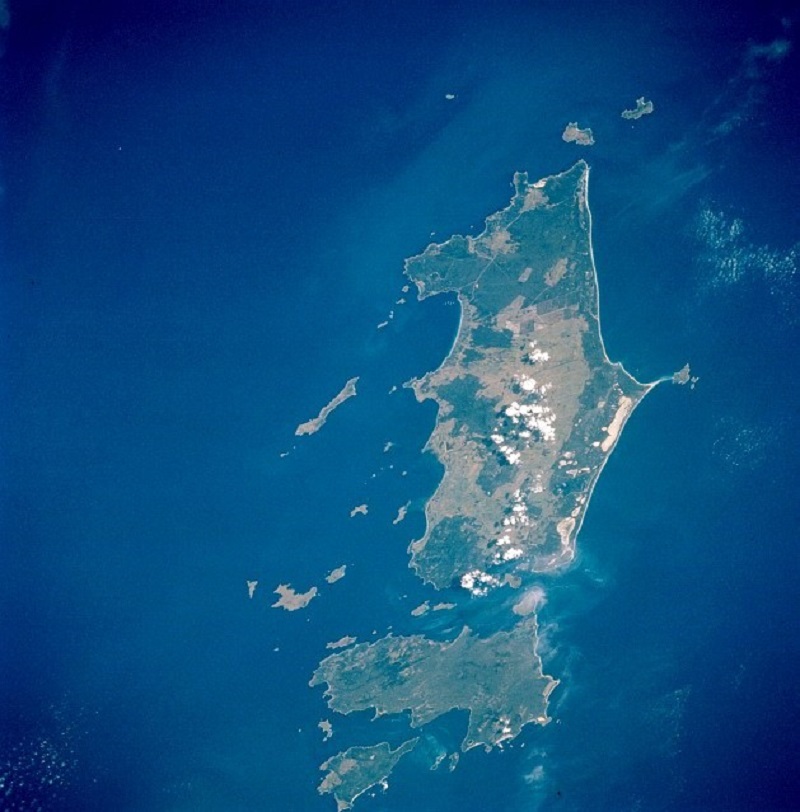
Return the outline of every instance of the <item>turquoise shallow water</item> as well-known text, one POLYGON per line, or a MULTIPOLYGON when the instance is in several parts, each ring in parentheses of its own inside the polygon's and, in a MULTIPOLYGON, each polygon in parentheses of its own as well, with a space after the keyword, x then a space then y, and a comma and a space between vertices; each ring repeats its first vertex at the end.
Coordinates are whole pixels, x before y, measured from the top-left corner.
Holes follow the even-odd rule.
MULTIPOLYGON (((591 198, 605 344, 639 379, 654 379, 690 361, 702 380, 694 391, 660 386, 639 408, 596 489, 572 572, 543 582, 549 600, 542 614, 545 666, 563 682, 553 697, 551 726, 529 730, 503 753, 469 752, 455 773, 429 773, 411 758, 366 809, 672 809, 791 808, 795 803, 797 639, 796 590, 796 281, 767 267, 789 267, 798 224, 796 190, 782 180, 797 147, 774 133, 791 131, 797 113, 778 102, 797 76, 797 53, 770 59, 751 45, 793 36, 780 14, 652 4, 627 12, 509 4, 492 12, 461 5, 391 8, 243 6, 217 13, 188 2, 170 8, 83 5, 43 17, 14 15, 3 63, 4 294, 3 548, 2 787, 7 809, 242 810, 331 808, 315 794, 318 766, 337 746, 407 736, 406 720, 335 719, 335 738, 324 745, 315 724, 327 710, 306 683, 330 639, 421 629, 446 637, 476 618, 473 608, 413 623, 408 611, 429 595, 407 568, 406 545, 422 528, 421 506, 441 472, 420 453, 435 413, 392 387, 435 366, 450 346, 458 320, 452 299, 400 305, 402 261, 435 239, 480 227, 482 217, 506 204, 515 169, 540 176, 563 170, 583 154, 558 136, 569 119, 593 126, 591 198), (298 441, 292 433, 355 374, 360 391, 314 436, 298 441), (270 590, 285 581, 325 588, 305 612, 270 610, 270 590), (708 211, 743 222, 744 236, 711 246, 698 237, 698 219, 708 211), (643 93, 656 101, 656 115, 631 127, 617 113, 643 93), (726 258, 738 258, 736 283, 710 285, 726 258), (347 562, 345 580, 326 587, 323 574, 347 562), (407 521, 393 527, 397 507, 411 500, 407 521), (255 600, 247 601, 245 580, 259 579, 255 600), (347 517, 360 502, 369 502, 368 517, 347 517)), ((445 745, 457 743, 465 720, 454 713, 435 732, 445 745)))

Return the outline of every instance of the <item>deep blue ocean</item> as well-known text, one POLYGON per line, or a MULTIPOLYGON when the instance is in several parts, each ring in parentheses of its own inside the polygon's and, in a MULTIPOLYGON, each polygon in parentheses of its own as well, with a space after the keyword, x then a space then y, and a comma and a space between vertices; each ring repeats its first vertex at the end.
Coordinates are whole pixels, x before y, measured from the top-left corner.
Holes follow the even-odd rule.
MULTIPOLYGON (((365 641, 391 630, 453 636, 473 617, 465 595, 427 591, 408 568, 406 546, 424 530, 422 507, 442 472, 422 451, 436 413, 398 385, 439 365, 453 341, 459 313, 447 296, 400 304, 403 260, 453 233, 479 232, 484 217, 507 204, 515 169, 540 178, 587 159, 603 329, 608 355, 646 381, 691 364, 697 387, 658 386, 632 418, 594 493, 571 571, 541 581, 548 599, 540 617, 545 671, 559 679, 546 728, 532 726, 501 752, 469 751, 454 772, 430 772, 415 754, 399 764, 386 791, 357 801, 362 810, 759 810, 800 808, 800 545, 798 373, 800 225, 797 13, 792 4, 517 2, 365 3, 31 2, 11 4, 0 65, 1 310, 0 453, 0 809, 136 811, 332 810, 335 802, 316 793, 320 763, 345 746, 408 738, 407 719, 334 718, 307 683, 328 642, 349 633, 365 641), (311 438, 293 434, 356 374, 359 391, 311 438), (275 585, 286 583, 321 593, 304 611, 270 609, 275 585), (592 127, 597 144, 583 149, 560 138, 566 122, 592 127), (423 600, 458 600, 459 609, 414 619, 409 611, 423 600), (619 116, 641 94, 655 102, 654 115, 629 123, 619 116), (335 736, 324 744, 316 722, 331 717, 335 736), (346 562, 347 577, 329 586, 324 574, 346 562), (369 515, 349 518, 351 507, 366 502, 369 515), (406 501, 412 504, 405 522, 391 522, 406 501), (260 582, 249 601, 246 580, 260 582)), ((457 746, 466 720, 453 712, 437 730, 443 746, 457 746)))

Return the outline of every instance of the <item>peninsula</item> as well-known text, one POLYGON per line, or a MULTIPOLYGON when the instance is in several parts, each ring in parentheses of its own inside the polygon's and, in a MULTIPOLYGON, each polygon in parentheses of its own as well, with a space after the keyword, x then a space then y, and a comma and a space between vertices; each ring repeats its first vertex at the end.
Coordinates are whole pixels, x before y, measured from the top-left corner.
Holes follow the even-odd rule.
POLYGON ((342 812, 352 807, 356 799, 372 787, 384 782, 399 760, 416 747, 419 739, 411 739, 393 751, 388 743, 364 747, 352 747, 326 760, 319 768, 327 772, 318 788, 319 794, 333 794, 337 804, 337 812, 342 812))

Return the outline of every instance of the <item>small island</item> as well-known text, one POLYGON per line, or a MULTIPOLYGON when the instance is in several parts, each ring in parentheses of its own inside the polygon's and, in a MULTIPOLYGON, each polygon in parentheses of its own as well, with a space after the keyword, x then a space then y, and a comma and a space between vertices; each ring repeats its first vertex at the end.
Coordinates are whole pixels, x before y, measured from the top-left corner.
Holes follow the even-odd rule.
POLYGON ((356 799, 372 787, 385 782, 388 776, 401 758, 415 748, 420 739, 416 738, 404 743, 394 750, 385 742, 371 746, 360 746, 352 747, 331 757, 321 765, 320 770, 328 771, 317 789, 320 794, 332 794, 337 802, 337 812, 351 808, 356 799))
POLYGON ((368 506, 365 502, 361 504, 356 506, 351 510, 349 514, 351 518, 357 515, 362 515, 366 516, 368 513, 368 506))
POLYGON ((347 569, 347 565, 341 565, 330 572, 325 578, 326 582, 329 584, 335 583, 345 577, 347 569))
POLYGON ((403 505, 399 508, 396 517, 392 521, 392 525, 396 525, 404 520, 406 516, 411 503, 410 501, 403 505))
POLYGON ((415 617, 419 617, 424 615, 431 611, 440 611, 449 610, 455 608, 456 604, 448 602, 441 602, 431 605, 430 601, 428 599, 410 611, 410 614, 415 617))
POLYGON ((562 138, 565 142, 572 143, 583 146, 590 146, 595 143, 593 133, 591 128, 580 128, 576 122, 569 122, 562 134, 562 138))
POLYGON ((281 584, 273 591, 280 596, 278 600, 272 604, 272 608, 281 608, 287 611, 295 611, 306 607, 318 593, 317 587, 313 586, 305 593, 296 592, 289 584, 281 584))
POLYGON ((430 602, 427 600, 413 609, 412 609, 410 614, 415 617, 421 616, 427 613, 431 609, 430 602))
POLYGON ((652 114, 654 110, 653 102, 645 99, 645 97, 639 97, 636 101, 636 105, 634 109, 626 109, 622 111, 621 116, 623 119, 636 120, 646 115, 652 114))
POLYGON ((254 596, 254 594, 258 584, 258 580, 248 580, 247 582, 248 596, 251 600, 254 596))
POLYGON ((696 384, 699 380, 699 377, 691 374, 690 365, 687 363, 682 369, 674 373, 671 379, 674 384, 679 385, 683 385, 690 384, 690 388, 693 389, 696 384))
POLYGON ((309 435, 318 432, 324 425, 332 412, 350 398, 357 394, 356 385, 359 379, 358 377, 353 377, 347 381, 342 390, 326 405, 322 408, 317 417, 299 425, 294 433, 298 436, 309 435))

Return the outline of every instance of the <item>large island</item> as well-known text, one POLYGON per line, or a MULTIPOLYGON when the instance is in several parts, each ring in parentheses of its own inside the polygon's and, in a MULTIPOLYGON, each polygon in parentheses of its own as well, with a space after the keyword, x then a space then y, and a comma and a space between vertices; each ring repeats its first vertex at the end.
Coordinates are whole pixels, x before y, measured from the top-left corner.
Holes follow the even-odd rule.
POLYGON ((445 467, 445 475, 426 508, 426 535, 411 545, 412 563, 420 576, 440 589, 457 582, 479 596, 504 582, 509 574, 551 571, 574 560, 576 539, 595 483, 633 410, 654 384, 642 384, 606 355, 600 331, 597 283, 590 238, 591 220, 587 197, 589 169, 583 160, 566 172, 531 184, 522 172, 514 176, 515 193, 508 207, 488 218, 479 237, 454 237, 406 261, 406 273, 416 284, 421 298, 448 292, 457 294, 462 316, 455 343, 447 359, 436 371, 410 383, 419 400, 434 398, 439 407, 436 425, 428 445, 445 467))

